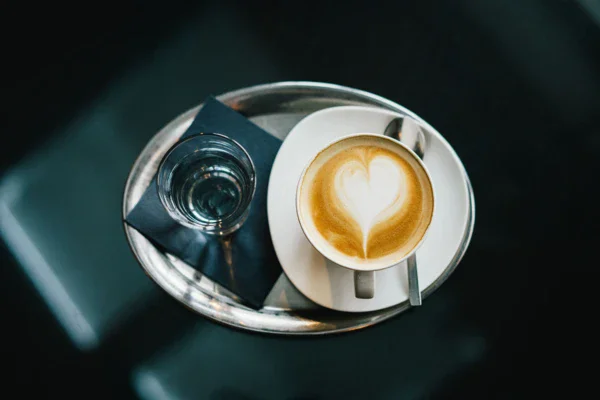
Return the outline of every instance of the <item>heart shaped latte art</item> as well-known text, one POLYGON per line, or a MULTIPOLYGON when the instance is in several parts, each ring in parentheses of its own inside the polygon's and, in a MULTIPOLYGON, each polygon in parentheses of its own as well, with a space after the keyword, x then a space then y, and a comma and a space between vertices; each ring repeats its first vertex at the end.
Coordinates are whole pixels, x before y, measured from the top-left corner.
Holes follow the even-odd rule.
POLYGON ((367 166, 363 160, 350 159, 340 166, 334 179, 335 193, 347 211, 348 217, 354 220, 360 227, 362 234, 362 248, 368 258, 367 246, 370 230, 379 221, 391 215, 401 207, 406 199, 407 190, 406 177, 405 173, 395 160, 382 154, 368 161, 367 166))
POLYGON ((424 188, 420 182, 424 179, 418 177, 425 172, 418 172, 412 164, 395 152, 385 148, 367 145, 359 145, 349 148, 345 148, 322 164, 312 180, 310 200, 310 209, 315 228, 328 243, 343 255, 356 259, 371 260, 393 254, 401 255, 408 252, 415 246, 431 219, 433 203, 433 194, 431 186, 424 188))

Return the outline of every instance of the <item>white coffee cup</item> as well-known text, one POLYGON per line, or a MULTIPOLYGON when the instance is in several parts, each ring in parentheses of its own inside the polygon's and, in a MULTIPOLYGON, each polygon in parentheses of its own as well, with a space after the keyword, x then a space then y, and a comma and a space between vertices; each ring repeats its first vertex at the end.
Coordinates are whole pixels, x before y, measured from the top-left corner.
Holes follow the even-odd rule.
POLYGON ((415 253, 424 240, 432 220, 435 202, 435 196, 431 179, 426 167, 418 156, 402 143, 391 138, 376 134, 363 133, 346 136, 329 144, 315 155, 307 164, 299 180, 296 193, 296 205, 297 215, 304 234, 315 249, 331 262, 354 271, 355 293, 356 298, 373 298, 375 294, 375 271, 393 267, 403 262, 415 253), (376 245, 370 251, 384 255, 369 258, 367 250, 372 238, 376 245), (384 253, 397 242, 399 247, 389 253, 384 253), (414 227, 414 232, 409 229, 402 230, 404 226, 414 227))

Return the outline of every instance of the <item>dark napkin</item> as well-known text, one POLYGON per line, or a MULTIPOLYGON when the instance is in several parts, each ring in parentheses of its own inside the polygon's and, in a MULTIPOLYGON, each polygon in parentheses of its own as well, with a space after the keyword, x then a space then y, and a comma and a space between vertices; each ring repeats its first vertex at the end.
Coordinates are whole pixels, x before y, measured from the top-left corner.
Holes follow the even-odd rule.
POLYGON ((228 244, 213 236, 203 234, 196 230, 187 228, 174 221, 163 207, 158 196, 155 177, 137 205, 126 217, 126 222, 136 229, 164 251, 176 256, 194 267, 203 274, 233 292, 253 307, 260 308, 282 271, 274 251, 269 231, 266 209, 266 199, 268 182, 272 165, 281 141, 257 126, 235 111, 210 96, 206 101, 191 125, 181 138, 203 132, 208 133, 221 133, 235 140, 245 148, 253 160, 256 171, 257 185, 248 218, 244 224, 233 236, 228 244))

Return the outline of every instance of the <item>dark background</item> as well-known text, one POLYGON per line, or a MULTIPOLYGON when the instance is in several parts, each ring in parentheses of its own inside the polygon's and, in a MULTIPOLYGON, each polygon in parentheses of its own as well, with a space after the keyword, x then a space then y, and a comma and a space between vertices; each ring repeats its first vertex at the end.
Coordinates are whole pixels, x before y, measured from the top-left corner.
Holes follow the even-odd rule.
MULTIPOLYGON (((455 148, 470 175, 478 208, 475 231, 469 250, 453 277, 428 301, 454 304, 443 314, 449 330, 471 327, 485 345, 471 363, 458 369, 447 363, 447 353, 432 354, 431 363, 416 367, 415 380, 435 364, 446 370, 431 388, 410 398, 516 398, 560 393, 572 398, 593 386, 590 370, 578 361, 591 358, 594 288, 599 236, 598 186, 600 143, 600 5, 593 1, 487 1, 303 2, 172 2, 83 3, 76 5, 9 3, 2 12, 2 141, 0 145, 0 177, 33 153, 47 146, 99 99, 110 98, 111 88, 144 75, 144 66, 158 63, 176 43, 201 43, 202 53, 174 59, 156 74, 175 75, 187 70, 186 80, 175 81, 151 74, 140 83, 150 95, 139 99, 141 106, 132 117, 145 122, 154 112, 162 113, 135 134, 137 149, 172 117, 201 101, 207 95, 272 80, 305 80, 330 82, 372 91, 410 108, 438 129, 455 148), (222 24, 241 30, 215 30, 222 24), (221 43, 240 43, 240 48, 228 48, 221 43), (213 82, 204 89, 194 89, 204 82, 213 82), (205 21, 210 27, 196 32, 205 21)), ((95 351, 82 351, 74 346, 6 245, 0 245, 0 286, 2 310, 2 359, 7 368, 2 379, 3 390, 25 398, 43 390, 47 396, 125 398, 141 396, 131 384, 131 371, 193 329, 199 319, 158 290, 141 312, 131 314, 95 351)), ((429 318, 439 318, 424 308, 374 328, 377 340, 395 342, 411 317, 418 331, 427 329, 429 318)), ((212 393, 198 392, 190 398, 263 398, 260 394, 237 393, 235 387, 212 393)), ((373 398, 393 398, 379 390, 381 384, 365 370, 365 382, 347 381, 347 388, 367 384, 373 398)), ((317 388, 298 391, 298 398, 322 398, 317 388)), ((444 329, 436 334, 444 350, 444 329)), ((423 345, 415 334, 414 348, 423 345)), ((359 369, 369 360, 356 360, 359 369)))

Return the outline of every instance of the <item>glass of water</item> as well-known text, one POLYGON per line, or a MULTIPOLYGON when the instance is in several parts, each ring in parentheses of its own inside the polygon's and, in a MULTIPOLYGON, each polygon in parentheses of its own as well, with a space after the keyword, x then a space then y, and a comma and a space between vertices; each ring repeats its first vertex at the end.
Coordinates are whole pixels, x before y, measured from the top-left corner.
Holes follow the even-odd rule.
POLYGON ((203 133, 185 139, 172 147, 162 159, 157 176, 157 182, 159 198, 171 217, 183 225, 210 234, 223 236, 231 233, 238 229, 247 218, 256 186, 256 177, 254 165, 249 155, 244 148, 235 141, 223 135, 214 133, 203 133))

